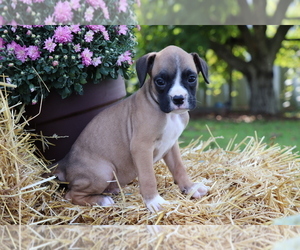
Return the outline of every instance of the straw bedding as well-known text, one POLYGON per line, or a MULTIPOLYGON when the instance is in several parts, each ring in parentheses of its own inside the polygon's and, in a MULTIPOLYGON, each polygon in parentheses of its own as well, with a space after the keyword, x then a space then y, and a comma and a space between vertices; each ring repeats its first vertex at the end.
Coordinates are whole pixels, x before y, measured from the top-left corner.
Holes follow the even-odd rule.
MULTIPOLYGON (((299 214, 300 208, 300 159, 298 154, 293 152, 293 148, 276 145, 268 145, 256 135, 248 137, 238 143, 232 140, 226 148, 211 149, 208 145, 221 139, 212 136, 209 141, 195 141, 182 150, 182 157, 189 174, 195 182, 202 182, 209 186, 210 190, 208 195, 199 200, 192 200, 181 194, 178 188, 173 182, 171 175, 163 162, 159 162, 154 166, 157 178, 159 192, 165 200, 171 201, 171 205, 165 205, 163 211, 152 214, 146 209, 138 192, 138 184, 136 180, 124 187, 119 195, 112 196, 116 204, 112 207, 104 207, 96 206, 90 207, 76 206, 63 199, 63 191, 52 177, 46 179, 40 176, 46 171, 46 164, 42 157, 37 157, 34 153, 36 149, 33 144, 34 136, 24 129, 27 121, 22 122, 22 109, 18 114, 13 107, 8 107, 4 92, 2 90, 0 105, 0 196, 1 208, 0 225, 50 225, 44 229, 51 235, 56 225, 192 225, 192 227, 168 227, 162 226, 155 235, 163 235, 161 242, 166 242, 174 237, 198 236, 199 246, 206 240, 199 242, 199 236, 218 230, 220 237, 215 243, 211 243, 212 248, 223 241, 228 243, 230 238, 245 241, 241 232, 247 232, 254 240, 264 229, 270 237, 262 241, 274 242, 273 235, 282 235, 278 240, 293 236, 299 233, 299 228, 282 227, 274 226, 270 227, 264 226, 251 231, 251 225, 270 225, 277 218, 299 214), (220 226, 203 227, 199 225, 218 225, 220 226), (224 225, 235 225, 229 229, 224 225)), ((84 227, 79 231, 83 234, 95 230, 103 230, 103 235, 111 235, 124 227, 89 228, 84 227)), ((1 228, 0 233, 14 232, 20 229, 10 226, 1 228)), ((148 227, 138 227, 141 235, 149 233, 148 227)), ((30 227, 22 233, 30 232, 34 230, 30 227)), ((159 238, 155 238, 155 244, 159 244, 159 238)), ((185 244, 184 237, 180 244, 185 244)), ((138 244, 145 244, 140 242, 134 242, 138 244)))
POLYGON ((282 249, 294 250, 298 249, 299 243, 296 237, 300 233, 300 229, 295 227, 279 226, 249 226, 235 227, 228 225, 216 225, 198 226, 194 225, 192 226, 88 226, 74 226, 70 227, 56 226, 25 226, 21 227, 11 226, 0 228, 0 232, 3 237, 0 239, 1 249, 87 249, 111 249, 115 250, 124 249, 175 250, 180 249, 195 250, 206 249, 204 250, 229 249, 269 249, 274 245, 274 250, 284 250, 282 249), (292 238, 285 240, 288 237, 292 238))

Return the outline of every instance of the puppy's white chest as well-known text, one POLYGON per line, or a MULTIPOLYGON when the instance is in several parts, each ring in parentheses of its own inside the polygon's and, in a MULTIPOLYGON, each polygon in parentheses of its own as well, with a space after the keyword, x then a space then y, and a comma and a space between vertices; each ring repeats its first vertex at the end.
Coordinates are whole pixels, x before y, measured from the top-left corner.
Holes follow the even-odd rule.
POLYGON ((167 117, 167 122, 164 128, 163 133, 161 137, 156 143, 154 154, 154 162, 158 161, 159 160, 164 156, 166 152, 170 150, 170 149, 175 143, 183 131, 185 127, 185 125, 180 115, 180 114, 169 113, 167 117))

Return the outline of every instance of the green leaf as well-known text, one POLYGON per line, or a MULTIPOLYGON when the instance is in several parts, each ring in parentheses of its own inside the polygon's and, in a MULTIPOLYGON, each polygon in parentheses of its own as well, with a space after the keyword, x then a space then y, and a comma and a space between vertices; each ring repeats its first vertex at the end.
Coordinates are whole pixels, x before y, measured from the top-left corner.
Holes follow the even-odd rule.
POLYGON ((56 80, 61 83, 64 82, 65 78, 64 77, 60 77, 56 80))
POLYGON ((76 83, 74 86, 74 90, 79 94, 82 94, 83 92, 83 88, 81 84, 76 83))
POLYGON ((80 81, 81 84, 86 84, 87 82, 88 81, 84 78, 81 78, 80 81))
POLYGON ((15 64, 18 65, 22 65, 23 64, 22 61, 18 60, 16 60, 15 64))
POLYGON ((109 74, 109 69, 105 67, 101 67, 100 69, 100 73, 106 76, 109 74))
POLYGON ((111 71, 110 74, 110 75, 114 80, 116 77, 116 72, 115 71, 111 71))
POLYGON ((97 78, 95 79, 101 79, 102 77, 100 70, 100 68, 97 68, 95 77, 97 78))
POLYGON ((67 87, 66 87, 62 89, 61 94, 62 98, 64 99, 68 97, 71 93, 71 90, 67 87))
POLYGON ((47 73, 51 72, 51 67, 49 66, 45 66, 44 69, 47 73))
POLYGON ((33 74, 28 74, 27 76, 27 80, 30 80, 34 78, 36 76, 33 74))

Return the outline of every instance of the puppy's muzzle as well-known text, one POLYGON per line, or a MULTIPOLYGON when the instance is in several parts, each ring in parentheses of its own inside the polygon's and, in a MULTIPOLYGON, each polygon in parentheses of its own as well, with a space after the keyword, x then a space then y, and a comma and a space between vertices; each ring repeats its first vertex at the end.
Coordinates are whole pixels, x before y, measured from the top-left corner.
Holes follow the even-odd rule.
POLYGON ((179 107, 179 106, 183 104, 185 99, 183 95, 175 95, 172 99, 172 101, 175 105, 179 107))

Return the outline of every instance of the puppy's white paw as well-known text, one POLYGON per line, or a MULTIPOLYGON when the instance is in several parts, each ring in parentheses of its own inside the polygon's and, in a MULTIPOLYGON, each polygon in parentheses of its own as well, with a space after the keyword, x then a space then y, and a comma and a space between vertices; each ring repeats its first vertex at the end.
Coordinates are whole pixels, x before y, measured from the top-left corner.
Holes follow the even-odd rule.
POLYGON ((153 198, 154 199, 149 200, 145 200, 145 203, 148 209, 152 212, 157 212, 161 210, 162 210, 162 206, 160 205, 166 204, 170 204, 169 202, 165 200, 159 195, 158 195, 153 198))
POLYGON ((189 189, 187 193, 189 194, 187 195, 191 195, 192 198, 198 199, 207 194, 209 190, 209 187, 206 186, 202 183, 194 183, 190 189, 189 189))
POLYGON ((109 196, 107 196, 101 195, 99 201, 97 203, 101 206, 110 206, 114 204, 114 203, 113 199, 109 196))

